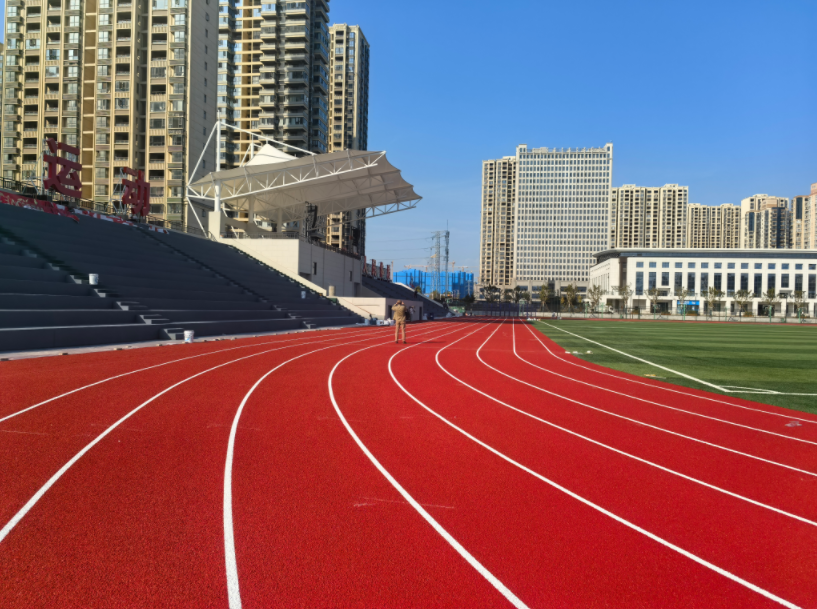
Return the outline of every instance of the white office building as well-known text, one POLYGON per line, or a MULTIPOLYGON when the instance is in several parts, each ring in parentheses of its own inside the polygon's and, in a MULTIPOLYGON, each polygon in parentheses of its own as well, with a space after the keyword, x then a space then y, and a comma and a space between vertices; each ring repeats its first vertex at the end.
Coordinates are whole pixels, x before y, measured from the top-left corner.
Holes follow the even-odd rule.
POLYGON ((659 311, 676 312, 683 303, 689 311, 705 313, 705 295, 711 286, 725 293, 722 302, 714 308, 724 312, 736 312, 735 294, 742 289, 751 293, 751 304, 746 308, 756 314, 765 314, 764 294, 771 290, 780 298, 775 307, 775 314, 779 315, 786 311, 795 316, 795 302, 800 295, 809 316, 817 315, 817 251, 737 249, 613 249, 597 254, 598 261, 590 270, 590 284, 600 286, 605 293, 604 302, 613 307, 637 307, 646 312, 650 310, 648 291, 654 287, 659 293, 657 304, 659 311), (615 289, 626 284, 634 291, 631 300, 625 304, 615 289), (685 301, 680 301, 680 295, 687 290, 685 301))
POLYGON ((551 283, 557 290, 568 284, 587 285, 594 254, 609 247, 609 218, 611 183, 613 164, 613 145, 609 143, 599 148, 528 148, 527 144, 518 146, 516 153, 517 174, 514 237, 514 283, 535 292, 542 283, 551 283))

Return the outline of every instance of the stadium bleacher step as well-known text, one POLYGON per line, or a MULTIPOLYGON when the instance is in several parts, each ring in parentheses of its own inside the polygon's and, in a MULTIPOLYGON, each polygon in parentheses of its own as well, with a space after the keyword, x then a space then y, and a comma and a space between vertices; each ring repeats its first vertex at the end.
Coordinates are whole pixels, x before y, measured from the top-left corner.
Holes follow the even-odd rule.
POLYGON ((162 328, 160 334, 164 338, 172 340, 180 340, 184 338, 184 328, 177 328, 162 328))
POLYGON ((133 311, 147 310, 147 307, 137 302, 125 301, 117 301, 116 303, 122 310, 133 311))
POLYGON ((151 325, 158 324, 165 324, 170 323, 170 320, 161 316, 157 314, 149 314, 145 315, 139 315, 139 318, 142 319, 144 323, 151 325))
POLYGON ((360 318, 272 268, 230 246, 180 233, 160 234, 83 216, 80 221, 0 204, 0 317, 9 312, 0 323, 0 349, 8 350, 105 344, 167 338, 181 340, 188 329, 200 336, 270 332, 335 325, 346 326, 360 322, 360 318), (90 285, 89 274, 98 274, 98 283, 90 285))

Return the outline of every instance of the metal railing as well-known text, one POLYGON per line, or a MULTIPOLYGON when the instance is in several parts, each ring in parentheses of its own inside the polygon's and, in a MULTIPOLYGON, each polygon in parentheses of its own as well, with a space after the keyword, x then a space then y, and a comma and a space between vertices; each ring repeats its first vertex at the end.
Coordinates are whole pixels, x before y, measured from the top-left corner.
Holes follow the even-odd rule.
POLYGON ((221 234, 221 238, 226 239, 237 239, 241 240, 254 239, 270 240, 287 239, 297 239, 303 242, 357 260, 361 260, 361 255, 317 240, 310 240, 304 237, 300 231, 293 231, 275 232, 271 231, 260 234, 251 234, 241 231, 235 231, 227 230, 221 234))
POLYGON ((156 216, 149 215, 145 217, 134 216, 109 202, 102 202, 66 196, 52 190, 46 190, 37 182, 22 181, 0 178, 0 187, 4 190, 15 192, 27 198, 61 204, 74 209, 82 209, 127 220, 136 224, 145 224, 206 238, 210 238, 210 234, 197 227, 188 225, 181 221, 175 221, 156 216))

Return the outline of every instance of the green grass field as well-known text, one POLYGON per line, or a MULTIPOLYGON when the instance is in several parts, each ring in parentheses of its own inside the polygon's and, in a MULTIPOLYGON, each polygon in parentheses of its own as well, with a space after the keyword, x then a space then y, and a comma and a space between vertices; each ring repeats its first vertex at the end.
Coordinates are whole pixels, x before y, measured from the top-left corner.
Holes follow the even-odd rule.
POLYGON ((803 393, 817 394, 817 327, 737 324, 693 324, 660 322, 564 321, 547 319, 533 326, 566 350, 581 352, 580 359, 643 377, 653 375, 666 382, 724 394, 709 386, 638 361, 591 343, 587 339, 721 387, 726 386, 776 391, 781 395, 731 392, 725 394, 759 402, 817 414, 817 395, 785 395, 803 393))

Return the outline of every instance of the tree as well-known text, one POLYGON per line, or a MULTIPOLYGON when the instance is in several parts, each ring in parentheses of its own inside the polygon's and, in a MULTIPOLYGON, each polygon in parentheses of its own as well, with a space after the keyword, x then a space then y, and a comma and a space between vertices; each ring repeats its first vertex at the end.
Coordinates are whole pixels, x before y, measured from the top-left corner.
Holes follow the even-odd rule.
MULTIPOLYGON (((525 290, 520 290, 521 293, 518 296, 518 300, 516 301, 521 301, 530 302, 531 298, 531 296, 529 292, 525 290)), ((515 298, 517 297, 515 291, 515 298)))
POLYGON ((466 294, 462 299, 462 302, 467 305, 470 306, 475 302, 475 298, 474 295, 469 293, 470 294, 466 294))
POLYGON ((651 304, 652 313, 657 313, 657 308, 658 299, 660 296, 660 291, 655 287, 648 289, 647 294, 649 300, 651 304))
POLYGON ((766 312, 770 313, 769 309, 771 308, 771 314, 773 314, 774 309, 775 305, 779 302, 779 296, 775 293, 774 289, 770 289, 762 294, 762 303, 766 308, 766 312))
POLYGON ((575 285, 571 283, 566 286, 562 291, 563 292, 562 299, 562 304, 572 312, 574 304, 579 302, 578 295, 578 289, 575 285))
POLYGON ((602 299, 606 293, 606 291, 602 289, 600 285, 595 284, 589 288, 587 292, 587 297, 590 301, 593 312, 599 312, 600 302, 601 304, 602 299))
POLYGON ((705 294, 705 298, 708 310, 711 315, 715 307, 715 304, 719 304, 724 295, 724 292, 715 288, 715 287, 710 286, 705 294))
POLYGON ((514 299, 514 294, 512 289, 506 289, 503 291, 502 298, 503 302, 511 303, 514 299))
POLYGON ((515 286, 512 291, 513 293, 513 302, 518 304, 526 295, 526 291, 519 286, 515 286))
POLYGON ((616 287, 615 289, 618 294, 624 301, 623 305, 625 312, 630 298, 634 292, 631 286, 628 284, 626 285, 621 285, 616 287))
POLYGON ((686 303, 687 297, 690 293, 689 289, 685 287, 681 287, 675 290, 676 295, 680 301, 684 312, 686 311, 686 303))
POLYGON ((799 290, 794 292, 793 297, 796 314, 800 312, 805 308, 805 295, 803 291, 799 290))
POLYGON ((500 289, 492 284, 489 284, 482 289, 484 293, 486 301, 490 303, 494 303, 498 301, 500 296, 500 289))
POLYGON ((738 306, 740 314, 745 313, 745 308, 747 304, 751 301, 752 297, 752 293, 747 290, 741 289, 735 293, 734 298, 735 302, 738 306))
POLYGON ((539 296, 543 309, 549 310, 547 303, 553 296, 553 290, 549 284, 543 284, 540 288, 539 292, 539 296))

